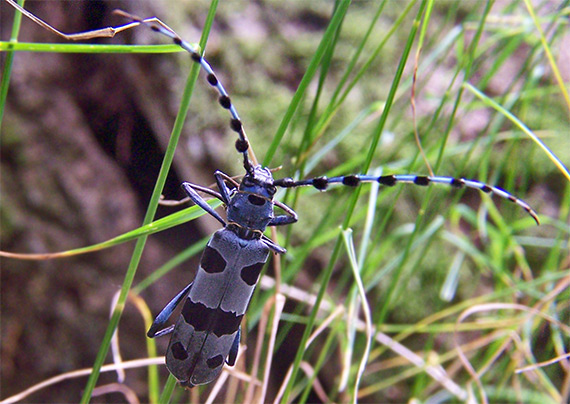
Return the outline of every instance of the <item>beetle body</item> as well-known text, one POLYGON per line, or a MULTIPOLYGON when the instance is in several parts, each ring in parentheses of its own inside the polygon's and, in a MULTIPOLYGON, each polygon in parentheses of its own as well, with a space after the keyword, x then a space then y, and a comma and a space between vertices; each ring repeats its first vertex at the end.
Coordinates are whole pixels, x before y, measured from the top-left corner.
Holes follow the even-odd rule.
POLYGON ((275 217, 273 211, 273 197, 275 190, 270 170, 255 165, 239 185, 219 171, 215 175, 221 193, 215 193, 227 206, 227 224, 195 191, 201 187, 188 183, 182 185, 192 200, 221 222, 225 226, 213 234, 203 253, 198 271, 193 282, 172 299, 156 318, 147 335, 151 338, 173 332, 166 354, 166 366, 183 386, 191 387, 211 382, 219 375, 225 363, 234 366, 238 352, 240 337, 240 324, 249 304, 260 274, 271 250, 281 254, 286 251, 261 234, 268 225, 286 224, 297 220, 296 214, 291 215, 287 207, 279 203, 289 214, 275 217), (186 300, 176 325, 160 330, 186 295, 186 300), (234 186, 231 190, 225 182, 230 180, 234 186))
POLYGON ((262 241, 254 239, 243 239, 232 225, 217 231, 210 240, 203 254, 198 272, 173 332, 166 354, 166 364, 170 372, 185 386, 192 386, 211 382, 219 375, 225 361, 232 367, 236 358, 240 334, 239 330, 241 321, 249 303, 261 270, 269 255, 269 249, 262 241))

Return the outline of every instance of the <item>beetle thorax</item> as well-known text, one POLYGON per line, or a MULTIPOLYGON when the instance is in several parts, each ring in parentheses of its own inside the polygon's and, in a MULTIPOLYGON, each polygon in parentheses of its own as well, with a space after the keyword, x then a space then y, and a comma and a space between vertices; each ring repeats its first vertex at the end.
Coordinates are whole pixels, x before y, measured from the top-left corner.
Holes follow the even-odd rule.
POLYGON ((227 209, 227 216, 228 222, 237 224, 238 226, 252 230, 264 231, 268 224, 274 216, 273 211, 273 197, 275 193, 275 187, 273 184, 273 178, 269 169, 259 166, 255 166, 252 173, 246 174, 241 183, 238 189, 231 198, 230 203, 227 209))

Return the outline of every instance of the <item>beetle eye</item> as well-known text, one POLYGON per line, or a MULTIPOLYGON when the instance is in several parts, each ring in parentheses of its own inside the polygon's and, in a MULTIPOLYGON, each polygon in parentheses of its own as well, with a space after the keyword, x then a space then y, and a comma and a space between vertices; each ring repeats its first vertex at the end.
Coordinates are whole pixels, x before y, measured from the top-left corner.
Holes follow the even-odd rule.
POLYGON ((271 196, 275 195, 276 191, 276 187, 272 185, 268 185, 267 188, 268 194, 271 196))

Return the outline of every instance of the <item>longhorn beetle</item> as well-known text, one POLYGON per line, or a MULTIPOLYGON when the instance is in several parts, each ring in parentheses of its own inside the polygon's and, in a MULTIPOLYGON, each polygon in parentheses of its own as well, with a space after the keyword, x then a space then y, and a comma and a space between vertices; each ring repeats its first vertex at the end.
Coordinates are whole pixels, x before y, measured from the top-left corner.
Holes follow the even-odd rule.
POLYGON ((233 367, 237 356, 241 332, 240 325, 256 285, 261 270, 268 258, 269 252, 283 254, 287 251, 262 234, 268 226, 290 225, 298 220, 298 216, 290 207, 273 200, 277 187, 288 188, 311 185, 324 192, 330 184, 340 183, 353 188, 363 182, 376 182, 386 186, 392 186, 399 182, 409 183, 424 186, 434 183, 446 184, 457 188, 468 187, 487 193, 494 193, 519 205, 531 215, 538 224, 538 217, 528 204, 501 189, 473 180, 434 176, 400 175, 371 176, 367 175, 351 175, 328 178, 318 177, 296 181, 291 178, 273 179, 270 169, 257 165, 253 165, 248 156, 249 143, 239 116, 226 91, 209 64, 200 54, 198 48, 184 40, 157 18, 140 19, 134 16, 121 12, 126 17, 170 38, 173 42, 189 52, 193 61, 200 64, 207 74, 207 82, 219 91, 219 104, 231 114, 230 128, 239 135, 235 145, 237 151, 242 154, 245 174, 240 184, 218 170, 213 173, 220 193, 186 182, 181 184, 191 200, 220 222, 224 227, 213 234, 202 256, 199 269, 193 282, 176 295, 157 316, 147 334, 151 338, 172 333, 166 356, 166 364, 170 372, 180 381, 181 385, 190 387, 211 382, 219 375, 225 362, 233 367), (209 206, 197 191, 203 191, 221 200, 226 206, 227 222, 209 206), (186 298, 181 314, 175 325, 162 328, 184 298, 186 298), (287 214, 274 216, 273 206, 279 206, 287 214))
MULTIPOLYGON (((457 188, 472 188, 486 193, 495 194, 516 204, 529 213, 538 224, 537 214, 527 203, 504 190, 475 180, 440 176, 396 175, 373 176, 360 174, 334 177, 318 177, 301 180, 289 178, 274 179, 269 169, 252 163, 248 155, 249 143, 239 116, 225 89, 216 76, 210 65, 201 55, 198 47, 185 41, 164 23, 155 17, 143 19, 118 10, 120 15, 129 19, 130 23, 117 27, 85 33, 66 35, 59 33, 69 39, 85 39, 103 35, 112 36, 117 32, 139 25, 146 25, 154 31, 166 36, 190 54, 192 60, 200 65, 206 71, 208 83, 219 92, 219 104, 231 114, 230 128, 238 135, 235 145, 237 152, 242 154, 245 174, 239 183, 221 171, 215 171, 214 176, 219 192, 188 182, 182 184, 184 190, 192 201, 221 223, 223 228, 215 232, 204 250, 195 279, 174 297, 157 316, 147 334, 151 338, 172 334, 166 353, 166 365, 169 370, 183 386, 191 387, 211 382, 221 373, 224 363, 234 366, 240 343, 241 323, 263 267, 271 251, 282 255, 287 251, 263 234, 267 227, 294 224, 298 219, 296 212, 286 205, 273 199, 278 187, 285 188, 312 186, 324 192, 330 184, 342 184, 353 188, 364 182, 376 182, 385 186, 393 186, 399 183, 412 183, 423 187, 433 183, 445 184, 457 188), (210 206, 198 192, 204 193, 223 201, 227 215, 226 221, 210 206), (180 316, 175 325, 165 326, 175 309, 185 299, 180 316), (281 208, 286 214, 274 215, 274 206, 281 208), (111 30, 112 34, 101 34, 106 30, 111 30)), ((28 16, 29 12, 6 0, 28 16)), ((40 20, 42 26, 48 25, 40 20)))

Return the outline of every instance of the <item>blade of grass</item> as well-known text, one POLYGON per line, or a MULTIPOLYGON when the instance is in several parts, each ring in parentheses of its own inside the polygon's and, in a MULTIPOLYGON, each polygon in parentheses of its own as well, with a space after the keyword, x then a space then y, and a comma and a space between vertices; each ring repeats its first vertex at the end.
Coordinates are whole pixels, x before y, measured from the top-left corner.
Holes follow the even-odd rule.
MULTIPOLYGON (((182 210, 123 234, 103 242, 80 248, 59 252, 49 253, 23 254, 0 251, 0 257, 16 258, 23 260, 43 260, 69 257, 82 254, 98 251, 118 245, 144 236, 145 237, 171 228, 203 216, 206 212, 197 206, 192 206, 182 210)), ((209 200, 209 205, 215 208, 221 205, 221 201, 215 200, 209 200)))
POLYGON ((553 56, 543 31, 535 13, 533 6, 529 0, 524 0, 524 2, 536 28, 539 33, 541 42, 557 82, 566 103, 567 107, 570 113, 570 96, 561 75, 556 62, 553 56))
POLYGON ((153 272, 131 289, 134 293, 139 294, 145 289, 161 278, 177 266, 201 252, 202 252, 211 236, 208 236, 187 248, 175 256, 153 272))
MULTIPOLYGON (((193 64, 188 78, 185 87, 179 109, 160 170, 143 223, 143 225, 149 224, 153 219, 157 209, 165 182, 169 171, 188 111, 191 96, 200 70, 198 64, 193 64)), ((107 354, 112 336, 118 324, 141 257, 148 236, 144 236, 138 239, 130 262, 116 307, 108 326, 93 366, 93 370, 85 387, 81 402, 88 403, 99 376, 99 372, 107 354)), ((213 0, 205 22, 200 43, 201 49, 204 49, 213 21, 218 2, 217 0, 213 0)))
MULTIPOLYGON (((361 81, 364 75, 371 67, 373 62, 379 55, 388 41, 401 25, 418 1, 414 0, 409 2, 392 25, 391 29, 389 30, 378 45, 352 79, 341 94, 342 88, 349 75, 353 71, 347 70, 329 104, 316 125, 317 125, 316 133, 323 132, 336 112, 344 102, 358 82, 361 81)), ((379 5, 375 18, 379 16, 384 7, 383 3, 379 5)), ((358 49, 363 48, 368 36, 366 36, 358 47, 356 56, 358 56, 358 49)), ((351 62, 350 67, 353 67, 351 62)))
POLYGON ((369 357, 373 333, 373 329, 371 312, 365 292, 365 289, 361 277, 361 270, 362 264, 357 261, 362 260, 362 257, 357 260, 351 229, 348 229, 343 232, 343 236, 349 259, 353 273, 365 321, 365 333, 366 341, 363 355, 362 356, 354 383, 353 390, 352 402, 356 404, 357 400, 357 395, 363 374, 369 357))
POLYGON ((556 155, 553 151, 551 151, 545 143, 537 136, 522 122, 514 115, 509 111, 504 108, 489 97, 484 94, 474 86, 468 82, 464 82, 463 86, 476 96, 487 105, 488 105, 506 117, 536 143, 537 143, 563 175, 570 181, 570 171, 556 155))
MULTIPOLYGON (((404 250, 402 261, 399 266, 394 272, 382 307, 375 319, 378 323, 383 323, 392 304, 392 301, 397 294, 396 291, 404 269, 404 265, 408 258, 416 231, 418 231, 422 219, 422 215, 418 215, 415 222, 413 234, 409 238, 404 250)), ((445 148, 460 102, 463 93, 460 90, 457 95, 451 115, 446 130, 442 139, 438 157, 434 166, 434 171, 437 172, 441 164, 445 148)), ((476 47, 482 33, 484 22, 491 8, 492 1, 487 3, 486 7, 480 20, 479 28, 470 46, 469 61, 465 67, 466 69, 465 76, 469 78, 476 47)), ((426 209, 432 189, 427 189, 423 200, 422 211, 426 209)))
MULTIPOLYGON (((390 89, 386 100, 386 104, 374 133, 362 172, 367 172, 369 168, 381 135, 387 120, 388 115, 391 108, 410 52, 416 35, 420 19, 426 4, 426 0, 421 3, 412 28, 403 51, 390 89)), ((300 349, 298 350, 295 358, 291 377, 281 402, 287 403, 296 378, 300 363, 302 359, 306 342, 312 330, 320 304, 323 298, 333 272, 334 264, 337 260, 339 256, 342 244, 342 235, 339 235, 330 258, 327 266, 320 280, 320 286, 315 305, 309 317, 309 319, 300 343, 300 349)), ((342 227, 343 230, 347 229, 359 196, 360 186, 353 193, 342 227)))
POLYGON ((327 50, 330 41, 338 27, 342 21, 351 2, 350 0, 342 0, 334 13, 319 45, 293 97, 289 107, 285 114, 269 148, 267 151, 263 161, 263 166, 269 166, 273 157, 279 146, 293 116, 307 90, 310 83, 317 71, 322 58, 327 50))
POLYGON ((0 52, 5 51, 21 51, 32 52, 55 53, 92 54, 152 54, 173 53, 186 52, 177 45, 126 45, 92 44, 72 44, 50 43, 31 43, 23 42, 13 43, 0 41, 0 52))
MULTIPOLYGON (((20 28, 22 18, 22 14, 15 12, 14 17, 10 40, 6 45, 6 49, 7 53, 4 64, 2 78, 0 82, 0 128, 3 121, 3 116, 5 108, 9 86, 13 63, 14 56, 13 47, 17 45, 17 40, 20 28)), ((24 6, 24 0, 19 1, 20 6, 24 6)))

